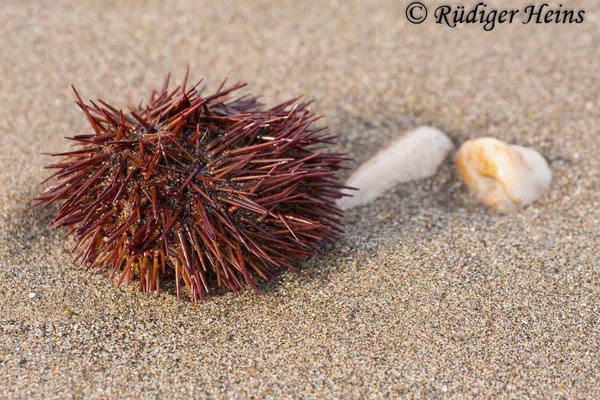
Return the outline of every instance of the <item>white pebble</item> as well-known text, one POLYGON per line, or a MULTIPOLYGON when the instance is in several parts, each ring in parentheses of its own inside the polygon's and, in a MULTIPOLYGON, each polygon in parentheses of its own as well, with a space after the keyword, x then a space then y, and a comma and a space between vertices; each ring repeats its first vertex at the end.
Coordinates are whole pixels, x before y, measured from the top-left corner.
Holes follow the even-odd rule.
POLYGON ((30 292, 28 296, 32 299, 33 298, 36 296, 36 293, 30 292))
POLYGON ((448 153, 454 149, 452 141, 443 132, 431 127, 421 127, 407 133, 364 163, 353 173, 347 181, 345 185, 359 189, 356 191, 346 191, 354 197, 345 197, 339 200, 338 206, 343 209, 349 209, 356 206, 366 204, 374 200, 396 184, 413 180, 426 178, 435 174, 438 168, 448 153))
POLYGON ((535 150, 515 145, 510 145, 494 138, 481 138, 466 141, 459 149, 456 156, 456 166, 462 179, 479 200, 501 212, 508 212, 513 211, 536 200, 549 185, 552 179, 552 173, 545 159, 535 150))

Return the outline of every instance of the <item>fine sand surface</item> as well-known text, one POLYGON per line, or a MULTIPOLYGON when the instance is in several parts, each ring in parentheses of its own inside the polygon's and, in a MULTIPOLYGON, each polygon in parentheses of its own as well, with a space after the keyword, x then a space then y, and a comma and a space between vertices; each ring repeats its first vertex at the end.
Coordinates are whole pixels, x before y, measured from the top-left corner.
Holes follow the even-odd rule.
MULTIPOLYGON (((485 34, 479 25, 450 29, 430 22, 411 26, 404 17, 405 1, 359 2, 219 2, 179 1, 122 2, 1 0, 0 5, 0 389, 0 398, 364 398, 368 397, 477 398, 600 398, 600 3, 569 1, 565 6, 586 9, 585 22, 579 25, 505 25, 485 34), (476 136, 490 136, 537 149, 549 160, 555 179, 539 201, 514 215, 498 215, 478 204, 461 184, 449 158, 433 178, 399 185, 372 204, 350 210, 345 218, 347 233, 326 256, 317 256, 302 265, 299 273, 284 272, 278 281, 261 286, 263 295, 219 293, 200 306, 176 299, 172 289, 151 298, 130 289, 118 289, 103 276, 91 276, 71 263, 64 232, 47 229, 55 208, 33 210, 29 204, 47 173, 41 167, 50 160, 39 152, 65 150, 64 136, 91 132, 83 114, 75 107, 69 84, 74 83, 85 98, 103 98, 121 106, 141 100, 170 70, 180 80, 188 62, 194 78, 205 76, 213 88, 226 76, 244 81, 270 105, 302 93, 315 99, 315 106, 340 140, 338 148, 351 152, 359 165, 404 131, 427 124, 445 131, 456 144, 476 136)), ((487 2, 520 7, 531 2, 487 2)))

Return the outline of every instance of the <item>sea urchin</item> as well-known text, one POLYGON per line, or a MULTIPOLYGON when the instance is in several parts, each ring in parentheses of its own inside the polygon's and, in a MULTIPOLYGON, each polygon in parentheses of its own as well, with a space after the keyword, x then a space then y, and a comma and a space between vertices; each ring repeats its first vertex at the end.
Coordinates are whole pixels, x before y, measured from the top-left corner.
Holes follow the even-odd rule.
POLYGON ((257 290, 257 278, 270 279, 279 267, 293 268, 293 262, 321 251, 322 245, 335 239, 342 230, 341 213, 334 202, 343 195, 336 174, 346 159, 342 153, 326 153, 323 147, 334 142, 335 137, 312 125, 316 120, 307 103, 297 103, 294 99, 270 109, 263 109, 255 97, 231 97, 231 93, 246 85, 240 83, 227 88, 222 85, 215 94, 203 96, 198 84, 186 89, 186 81, 170 92, 168 76, 161 90, 152 92, 149 103, 125 113, 100 100, 86 105, 73 87, 79 105, 95 132, 71 137, 77 150, 52 155, 62 157, 60 162, 46 166, 57 171, 49 178, 54 183, 32 203, 47 206, 58 201, 62 202, 52 223, 54 227, 68 227, 76 239, 74 260, 90 271, 108 270, 119 285, 139 277, 139 289, 147 293, 159 292, 161 278, 174 277, 179 298, 182 280, 194 302, 202 301, 212 288, 224 286, 237 293, 247 284, 257 290))

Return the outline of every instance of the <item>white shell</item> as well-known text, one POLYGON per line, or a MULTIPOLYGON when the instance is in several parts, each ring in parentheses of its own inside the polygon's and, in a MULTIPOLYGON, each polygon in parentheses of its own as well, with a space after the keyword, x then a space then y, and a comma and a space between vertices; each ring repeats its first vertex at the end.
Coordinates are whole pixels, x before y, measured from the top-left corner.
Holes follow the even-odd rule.
POLYGON ((347 209, 370 202, 381 196, 384 192, 398 183, 425 178, 433 175, 448 153, 454 149, 452 141, 442 132, 432 127, 421 127, 407 133, 364 163, 347 180, 346 185, 360 190, 356 191, 345 191, 354 197, 346 197, 339 200, 338 206, 343 209, 347 209))
POLYGON ((479 200, 501 212, 513 211, 536 200, 549 185, 552 179, 552 173, 545 159, 536 150, 515 145, 510 145, 494 138, 480 138, 466 141, 459 149, 456 156, 456 166, 462 179, 479 200))

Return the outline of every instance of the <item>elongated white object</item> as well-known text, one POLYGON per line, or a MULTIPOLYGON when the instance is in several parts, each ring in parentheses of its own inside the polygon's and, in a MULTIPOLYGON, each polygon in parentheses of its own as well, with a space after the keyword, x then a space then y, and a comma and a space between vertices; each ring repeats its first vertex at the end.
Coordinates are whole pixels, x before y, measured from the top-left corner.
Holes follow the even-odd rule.
POLYGON ((434 175, 447 154, 454 149, 454 145, 447 135, 435 128, 424 126, 407 133, 364 163, 353 173, 347 181, 345 185, 357 188, 359 191, 346 191, 354 197, 344 197, 338 201, 338 206, 343 209, 348 209, 360 205, 366 204, 376 199, 389 189, 399 183, 425 178, 434 175))

